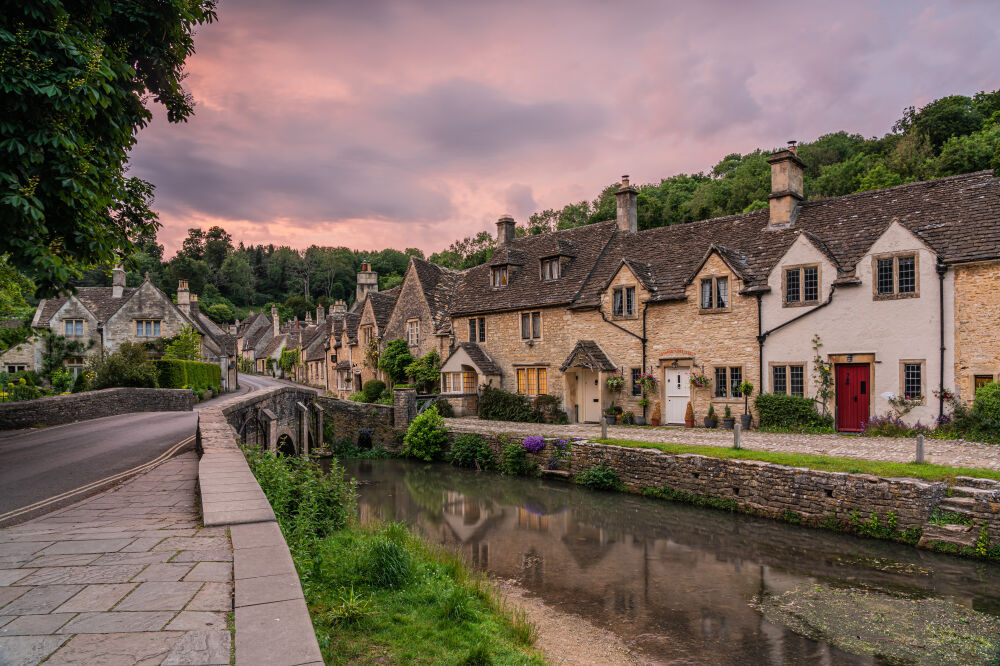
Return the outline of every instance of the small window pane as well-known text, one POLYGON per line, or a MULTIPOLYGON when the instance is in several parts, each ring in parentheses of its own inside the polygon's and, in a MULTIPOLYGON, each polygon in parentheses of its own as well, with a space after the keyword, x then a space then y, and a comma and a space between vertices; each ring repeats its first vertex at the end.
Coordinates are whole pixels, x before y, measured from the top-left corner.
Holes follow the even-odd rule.
POLYGON ((620 287, 613 290, 613 316, 623 316, 623 291, 620 287))
POLYGON ((922 395, 921 364, 917 363, 908 363, 904 365, 904 383, 903 390, 906 397, 912 399, 919 399, 922 395))
POLYGON ((915 293, 915 256, 898 257, 898 293, 915 293))
POLYGON ((479 318, 479 342, 486 342, 486 318, 479 318))
POLYGON ((787 394, 786 373, 786 366, 772 366, 772 392, 776 394, 787 394))
POLYGON ((532 328, 532 338, 541 338, 541 317, 540 312, 535 312, 531 314, 532 328))
POLYGON ((471 393, 475 392, 476 376, 475 372, 466 372, 462 374, 463 380, 463 389, 465 393, 471 393))
POLYGON ((641 396, 642 392, 641 384, 639 382, 642 374, 642 370, 638 368, 634 368, 631 370, 632 392, 632 396, 641 396))
POLYGON ((159 337, 160 333, 160 321, 155 321, 154 324, 154 335, 159 337))
POLYGON ((635 315, 635 287, 627 287, 625 291, 625 313, 628 315, 635 315))
POLYGON ((712 309, 712 279, 706 279, 701 281, 701 309, 712 309))
POLYGON ((527 390, 529 395, 537 395, 537 370, 534 368, 527 368, 527 390))
POLYGON ((728 278, 724 277, 716 278, 716 308, 728 308, 728 278))
POLYGON ((537 395, 543 395, 547 393, 547 370, 543 368, 538 370, 538 380, 537 395))
POLYGON ((527 391, 526 370, 522 369, 517 369, 517 390, 519 394, 525 394, 527 391))
POLYGON ((742 397, 742 393, 738 390, 738 386, 742 383, 742 367, 729 367, 730 381, 730 396, 735 398, 742 397))
POLYGON ((521 316, 521 335, 522 339, 530 339, 531 335, 531 327, 530 329, 531 321, 530 322, 531 315, 528 313, 523 313, 521 316))
POLYGON ((715 397, 727 397, 727 369, 723 367, 724 368, 715 368, 715 397))
POLYGON ((477 339, 477 327, 476 322, 478 321, 474 318, 470 318, 468 322, 469 328, 469 338, 470 342, 475 342, 477 339))
POLYGON ((789 377, 790 393, 795 396, 804 397, 804 366, 789 366, 789 377))
POLYGON ((68 335, 73 335, 73 322, 69 320, 65 321, 65 335, 70 336, 68 335))
POLYGON ((891 259, 880 259, 877 263, 877 293, 881 295, 889 295, 894 293, 893 260, 891 259))
POLYGON ((818 267, 807 267, 803 269, 803 301, 810 302, 818 300, 818 267))
POLYGON ((799 269, 791 269, 785 271, 786 281, 786 302, 791 303, 796 303, 800 301, 800 274, 799 269))
POLYGON ((974 375, 974 390, 977 390, 981 387, 987 384, 992 383, 993 379, 993 375, 974 375))

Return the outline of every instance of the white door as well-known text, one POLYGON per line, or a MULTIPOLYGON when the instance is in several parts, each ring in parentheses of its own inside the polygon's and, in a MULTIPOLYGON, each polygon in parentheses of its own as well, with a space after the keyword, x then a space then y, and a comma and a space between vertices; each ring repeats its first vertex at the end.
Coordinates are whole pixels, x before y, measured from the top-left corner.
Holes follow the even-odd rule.
POLYGON ((601 417, 600 400, 600 391, 599 376, 597 372, 588 370, 578 370, 578 387, 580 399, 580 420, 586 422, 599 422, 601 417))
POLYGON ((690 368, 665 368, 664 373, 664 382, 666 401, 665 422, 669 424, 683 424, 687 405, 690 398, 690 368))

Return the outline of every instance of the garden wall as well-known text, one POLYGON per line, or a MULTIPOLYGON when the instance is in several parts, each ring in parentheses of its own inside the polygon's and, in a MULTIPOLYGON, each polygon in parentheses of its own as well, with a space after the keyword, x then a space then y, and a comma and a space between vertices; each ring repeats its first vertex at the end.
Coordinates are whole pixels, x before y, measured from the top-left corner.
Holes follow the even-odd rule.
POLYGON ((191 391, 186 389, 112 388, 66 395, 52 396, 31 400, 0 404, 0 430, 5 430, 39 426, 51 426, 108 416, 137 412, 166 411, 192 411, 196 399, 191 391))
POLYGON ((370 429, 373 445, 382 447, 390 451, 399 451, 402 447, 402 439, 405 429, 399 431, 394 427, 396 406, 391 406, 356 402, 334 398, 316 397, 315 401, 324 411, 324 419, 328 424, 332 424, 333 436, 338 439, 346 438, 356 445, 359 431, 363 429, 370 429))

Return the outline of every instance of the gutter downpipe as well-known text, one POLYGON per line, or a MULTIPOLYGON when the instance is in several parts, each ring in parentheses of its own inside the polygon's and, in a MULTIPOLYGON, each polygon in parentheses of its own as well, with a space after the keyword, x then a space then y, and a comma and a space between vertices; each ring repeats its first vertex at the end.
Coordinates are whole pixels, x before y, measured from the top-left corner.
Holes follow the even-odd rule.
MULTIPOLYGON (((640 340, 641 344, 642 364, 643 372, 645 372, 646 360, 646 345, 647 341, 646 332, 646 319, 648 307, 648 302, 645 301, 642 316, 642 330, 643 332, 641 336, 608 319, 605 314, 602 308, 599 308, 600 315, 605 322, 615 327, 640 340)), ((646 407, 643 407, 643 417, 645 420, 646 414, 646 407)))
POLYGON ((945 323, 944 319, 945 311, 945 298, 944 294, 945 286, 944 282, 948 267, 938 258, 936 265, 936 269, 939 279, 939 335, 940 339, 939 382, 939 408, 938 423, 940 424, 943 414, 944 404, 945 352, 945 323))

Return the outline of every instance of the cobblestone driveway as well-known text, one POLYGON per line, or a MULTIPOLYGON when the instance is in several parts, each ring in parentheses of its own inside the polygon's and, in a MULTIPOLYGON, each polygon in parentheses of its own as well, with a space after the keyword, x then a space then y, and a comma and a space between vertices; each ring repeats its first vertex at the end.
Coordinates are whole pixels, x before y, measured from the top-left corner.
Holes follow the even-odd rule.
MULTIPOLYGON (((844 435, 824 435, 764 433, 751 430, 742 434, 742 447, 748 449, 795 453, 804 453, 897 462, 913 462, 915 454, 915 440, 906 438, 874 438, 844 435)), ((612 426, 608 428, 608 436, 615 439, 711 446, 732 446, 733 432, 723 429, 612 426)), ((1000 470, 1000 446, 953 440, 928 439, 925 443, 925 461, 938 464, 965 467, 976 467, 1000 470)), ((447 418, 448 425, 458 431, 504 433, 520 436, 536 434, 590 438, 600 437, 600 426, 588 424, 558 425, 484 421, 473 418, 447 418)))
POLYGON ((232 610, 232 549, 225 527, 202 528, 196 507, 197 457, 193 452, 180 455, 121 486, 32 521, 0 531, 0 665, 60 664, 230 664, 231 635, 227 626, 227 613, 232 610))

